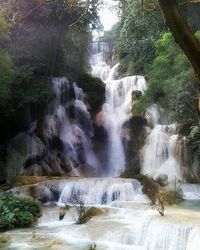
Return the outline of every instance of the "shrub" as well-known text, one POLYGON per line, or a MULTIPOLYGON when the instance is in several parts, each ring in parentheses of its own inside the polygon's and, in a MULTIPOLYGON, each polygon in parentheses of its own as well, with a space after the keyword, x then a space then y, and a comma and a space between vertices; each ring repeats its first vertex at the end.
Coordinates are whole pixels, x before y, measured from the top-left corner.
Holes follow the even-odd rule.
POLYGON ((170 191, 159 185, 157 181, 152 178, 148 176, 142 175, 138 175, 137 178, 141 183, 143 187, 142 189, 143 193, 147 195, 150 200, 150 206, 158 211, 161 216, 164 216, 165 214, 165 206, 167 205, 171 205, 180 203, 183 199, 182 198, 182 193, 180 189, 178 189, 174 191, 170 191))
POLYGON ((97 246, 96 245, 95 241, 94 243, 92 243, 88 246, 88 250, 95 250, 97 246))
POLYGON ((82 200, 81 196, 76 194, 74 194, 72 199, 72 203, 76 209, 78 216, 78 218, 76 220, 76 224, 84 224, 86 223, 95 216, 101 215, 103 212, 102 210, 94 207, 86 207, 84 202, 82 200))
POLYGON ((41 211, 40 204, 36 201, 30 198, 24 198, 16 197, 12 195, 3 193, 5 194, 0 194, 0 229, 3 230, 11 229, 17 227, 25 227, 31 225, 36 219, 36 218, 40 216, 41 211))

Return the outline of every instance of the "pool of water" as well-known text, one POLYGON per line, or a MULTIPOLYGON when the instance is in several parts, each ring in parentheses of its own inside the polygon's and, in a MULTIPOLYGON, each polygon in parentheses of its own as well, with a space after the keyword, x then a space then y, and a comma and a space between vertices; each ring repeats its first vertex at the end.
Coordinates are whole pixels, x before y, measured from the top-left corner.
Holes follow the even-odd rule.
POLYGON ((9 237, 9 243, 0 245, 0 250, 33 250, 37 249, 44 250, 48 249, 61 250, 90 250, 90 247, 96 245, 96 250, 162 250, 197 250, 197 243, 200 242, 200 201, 185 201, 179 206, 174 206, 166 208, 166 217, 161 217, 156 211, 151 209, 148 204, 140 204, 132 202, 120 202, 111 204, 108 206, 100 206, 102 214, 91 219, 87 224, 81 225, 75 225, 77 214, 75 208, 70 209, 66 215, 63 221, 59 221, 58 217, 59 211, 59 205, 49 205, 43 207, 43 215, 35 226, 31 228, 14 230, 1 234, 9 237))

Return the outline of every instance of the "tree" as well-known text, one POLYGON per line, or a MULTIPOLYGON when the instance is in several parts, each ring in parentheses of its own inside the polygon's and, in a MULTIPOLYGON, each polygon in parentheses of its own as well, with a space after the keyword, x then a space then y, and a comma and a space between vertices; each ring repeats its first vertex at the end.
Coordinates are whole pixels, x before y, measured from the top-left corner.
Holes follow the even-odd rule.
MULTIPOLYGON (((175 40, 179 45, 187 57, 191 64, 194 70, 195 74, 196 75, 199 87, 200 87, 200 66, 199 62, 200 58, 200 43, 185 20, 184 19, 180 12, 178 8, 178 2, 174 0, 159 0, 159 4, 162 12, 165 19, 166 24, 169 28, 175 40)), ((200 1, 194 1, 196 2, 200 2, 200 1)))
POLYGON ((8 26, 5 19, 4 18, 0 16, 0 59, 1 57, 0 64, 0 106, 5 105, 6 105, 10 96, 10 86, 12 82, 14 74, 14 72, 12 68, 12 62, 10 57, 6 51, 5 50, 5 45, 8 40, 8 35, 5 31, 8 26))
MULTIPOLYGON (((27 46, 33 50, 29 57, 37 58, 42 58, 41 63, 38 67, 40 71, 45 68, 45 75, 50 81, 53 76, 59 73, 56 65, 63 60, 63 56, 67 53, 62 49, 66 47, 66 34, 71 34, 71 38, 75 33, 89 33, 90 27, 95 28, 99 26, 99 22, 97 12, 99 1, 97 0, 87 0, 83 1, 73 0, 68 1, 62 0, 42 0, 40 1, 36 0, 20 1, 14 0, 16 1, 2 1, 1 5, 4 14, 8 19, 10 23, 12 36, 12 44, 14 48, 15 56, 16 54, 15 48, 22 48, 22 50, 18 50, 18 57, 20 60, 20 55, 24 57, 24 46, 22 46, 21 41, 23 40, 27 46)), ((21 61, 16 63, 21 64, 21 61)))
POLYGON ((86 223, 95 216, 101 215, 104 212, 100 209, 95 207, 87 207, 83 199, 82 195, 78 193, 74 193, 71 198, 70 201, 70 203, 72 203, 76 210, 78 216, 76 220, 76 224, 84 224, 86 223))
MULTIPOLYGON (((158 213, 162 216, 166 215, 165 214, 165 206, 167 205, 171 205, 180 203, 182 200, 182 194, 180 190, 180 189, 172 191, 170 191, 163 187, 158 183, 160 182, 159 180, 155 180, 152 178, 146 175, 140 175, 136 178, 140 181, 142 185, 142 190, 144 194, 146 194, 150 201, 150 206, 158 211, 158 213)), ((161 183, 164 184, 166 183, 161 183)))
POLYGON ((125 5, 122 12, 122 18, 120 24, 120 30, 116 36, 115 40, 119 42, 115 45, 123 72, 128 75, 133 74, 144 74, 144 65, 152 60, 155 54, 154 43, 159 37, 164 27, 160 13, 146 12, 142 11, 141 4, 138 0, 134 0, 129 2, 129 4, 125 5))
POLYGON ((90 208, 86 207, 84 201, 83 201, 81 196, 76 194, 74 194, 72 198, 72 203, 76 209, 78 217, 76 220, 76 224, 84 224, 88 222, 94 215, 93 216, 93 211, 92 209, 94 208, 90 208))
MULTIPOLYGON (((191 64, 192 67, 194 71, 197 81, 198 90, 199 96, 199 111, 200 109, 200 66, 199 62, 200 58, 200 43, 197 38, 194 34, 186 21, 182 15, 179 9, 179 4, 184 5, 182 4, 195 3, 200 3, 200 1, 198 0, 190 0, 186 1, 182 0, 158 0, 159 5, 166 24, 167 26, 170 30, 175 40, 180 47, 183 51, 191 64)), ((154 1, 150 1, 152 2, 147 6, 151 6, 150 10, 154 10, 156 9, 156 5, 154 1)), ((142 4, 144 1, 142 0, 142 4)))
MULTIPOLYGON (((97 12, 99 0, 0 0, 0 53, 1 58, 0 67, 0 105, 0 129, 3 131, 0 140, 0 145, 5 145, 11 136, 16 135, 19 131, 26 130, 33 120, 38 120, 38 125, 37 132, 39 133, 43 121, 46 105, 51 97, 51 88, 50 88, 52 77, 66 76, 73 81, 78 77, 80 73, 86 72, 89 68, 87 61, 88 57, 88 43, 92 40, 91 28, 99 26, 99 22, 97 12), (9 39, 2 43, 1 37, 6 35, 9 34, 9 39), (4 19, 3 23, 1 19, 4 19)), ((2 155, 5 156, 4 149, 2 155)))

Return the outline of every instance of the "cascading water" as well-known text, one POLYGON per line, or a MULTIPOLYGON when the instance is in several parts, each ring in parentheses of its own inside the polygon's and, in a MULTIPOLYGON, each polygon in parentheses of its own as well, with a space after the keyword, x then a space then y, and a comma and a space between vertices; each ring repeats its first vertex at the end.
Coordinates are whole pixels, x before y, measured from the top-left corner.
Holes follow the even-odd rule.
MULTIPOLYGON (((50 248, 60 250, 88 250, 93 246, 100 250, 197 250, 200 243, 200 222, 199 203, 194 203, 193 199, 200 199, 200 185, 182 184, 183 197, 190 203, 166 208, 166 216, 160 217, 158 213, 150 208, 148 199, 142 192, 142 186, 137 180, 116 178, 69 178, 65 180, 59 180, 57 186, 52 180, 37 190, 46 194, 40 196, 52 198, 59 195, 58 205, 68 204, 72 206, 66 215, 63 221, 58 221, 59 207, 51 204, 44 207, 44 212, 39 222, 34 228, 34 232, 25 229, 10 232, 5 234, 11 236, 11 241, 6 249, 24 250, 29 249, 45 249, 50 248), (76 225, 77 211, 74 204, 74 195, 86 206, 94 206, 100 209, 100 215, 94 217, 85 225, 76 225)), ((76 84, 70 85, 66 78, 54 78, 53 83, 53 91, 55 97, 46 117, 46 123, 44 134, 47 141, 57 138, 62 141, 65 157, 73 162, 77 162, 88 165, 90 174, 96 171, 100 166, 92 150, 91 139, 93 135, 93 130, 90 115, 84 102, 84 93, 76 84)), ((118 176, 125 168, 126 162, 124 148, 125 133, 123 125, 131 118, 131 110, 132 94, 136 89, 142 93, 146 90, 146 82, 142 76, 132 76, 116 80, 119 66, 109 67, 102 52, 107 51, 108 47, 105 43, 100 46, 92 45, 96 54, 92 56, 91 62, 93 73, 106 82, 106 100, 101 111, 97 116, 98 122, 106 129, 108 138, 108 165, 102 176, 118 176)), ((182 174, 180 170, 180 155, 181 149, 177 149, 178 141, 177 128, 157 106, 153 105, 146 113, 146 118, 148 122, 146 143, 141 151, 142 167, 141 172, 155 178, 167 176, 169 182, 182 179, 182 174)))
POLYGON ((171 124, 167 121, 166 116, 163 122, 159 109, 156 105, 152 105, 148 110, 146 114, 146 117, 149 123, 153 128, 150 132, 147 138, 146 143, 141 152, 142 156, 142 168, 141 172, 150 176, 154 178, 165 175, 169 181, 180 180, 183 178, 181 173, 179 164, 175 156, 175 148, 178 136, 177 133, 177 129, 176 124, 171 124))
MULTIPOLYGON (((90 115, 84 102, 84 94, 82 89, 78 87, 75 83, 71 86, 66 78, 53 78, 53 91, 54 95, 53 108, 51 104, 49 108, 49 113, 46 118, 44 133, 47 141, 50 141, 55 138, 59 138, 61 141, 64 148, 64 157, 69 160, 76 164, 83 164, 88 166, 87 170, 94 174, 98 167, 98 163, 94 154, 91 143, 91 138, 93 134, 92 124, 90 115), (70 91, 72 96, 70 98, 70 91)), ((74 173, 77 175, 77 171, 74 173)))
POLYGON ((73 205, 73 197, 78 195, 78 196, 85 205, 94 205, 109 204, 114 201, 121 201, 126 202, 124 201, 144 202, 149 201, 142 192, 142 188, 140 183, 136 180, 130 179, 125 180, 121 179, 114 179, 106 178, 102 179, 96 178, 98 179, 92 178, 94 179, 83 179, 69 180, 66 184, 62 191, 59 199, 59 203, 69 204, 72 203, 73 205))
POLYGON ((102 49, 98 50, 95 46, 93 49, 94 53, 92 54, 91 59, 92 73, 96 76, 100 77, 106 84, 106 100, 102 108, 102 112, 98 115, 101 116, 102 124, 107 131, 108 139, 108 164, 107 169, 106 176, 118 176, 125 170, 126 162, 123 141, 123 126, 126 121, 128 121, 131 116, 131 109, 132 95, 133 91, 137 90, 143 93, 146 89, 146 82, 143 76, 131 76, 116 80, 118 69, 118 64, 112 68, 106 63, 105 58, 104 52, 104 47, 99 47, 102 49))

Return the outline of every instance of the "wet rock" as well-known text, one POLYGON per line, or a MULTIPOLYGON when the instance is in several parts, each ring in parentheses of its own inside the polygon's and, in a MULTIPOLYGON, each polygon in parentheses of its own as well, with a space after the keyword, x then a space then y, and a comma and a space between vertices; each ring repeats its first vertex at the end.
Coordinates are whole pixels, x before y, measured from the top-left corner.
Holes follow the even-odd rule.
POLYGON ((63 170, 67 172, 70 172, 71 171, 73 167, 71 162, 65 157, 62 155, 60 157, 60 165, 62 169, 63 170))
POLYGON ((0 244, 5 244, 9 243, 9 242, 11 238, 9 235, 4 235, 0 236, 0 244))
POLYGON ((132 132, 133 133, 137 133, 143 130, 146 125, 147 127, 147 122, 146 118, 142 117, 144 116, 134 115, 129 121, 132 132))
POLYGON ((6 175, 7 177, 11 176, 22 175, 26 172, 25 169, 29 167, 33 164, 35 164, 43 158, 46 153, 46 149, 44 144, 43 143, 38 137, 34 135, 30 135, 29 133, 21 133, 9 141, 7 152, 6 169, 6 175))
POLYGON ((63 141, 57 136, 54 136, 50 138, 48 142, 50 149, 53 150, 55 149, 61 152, 63 152, 65 148, 65 145, 63 141))
POLYGON ((17 196, 26 197, 33 197, 33 198, 38 200, 44 203, 49 201, 53 201, 54 200, 54 196, 52 192, 50 190, 45 184, 46 183, 39 183, 37 184, 29 185, 19 186, 21 187, 16 187, 10 190, 9 189, 9 194, 10 193, 17 196))
POLYGON ((43 160, 40 164, 40 165, 42 169, 42 175, 47 176, 51 176, 53 172, 52 171, 50 168, 50 166, 44 161, 43 160))
POLYGON ((49 161, 49 165, 53 175, 57 176, 61 176, 63 171, 62 170, 61 166, 60 165, 60 160, 57 156, 57 159, 56 157, 54 158, 49 161))
POLYGON ((28 133, 31 134, 33 134, 35 131, 37 127, 37 121, 35 121, 31 123, 28 129, 28 133))
POLYGON ((26 176, 42 176, 43 174, 42 168, 41 166, 37 164, 32 164, 34 165, 30 165, 32 166, 28 168, 23 171, 23 175, 26 176))
POLYGON ((30 191, 29 195, 34 198, 39 200, 40 201, 44 203, 51 201, 55 200, 54 199, 54 196, 52 192, 49 189, 49 188, 44 185, 40 185, 38 184, 36 185, 30 186, 29 189, 29 193, 30 191))
POLYGON ((131 169, 132 174, 139 174, 140 172, 141 167, 140 158, 140 152, 145 143, 146 137, 147 136, 146 132, 145 127, 147 124, 147 122, 145 118, 141 116, 138 116, 134 115, 128 122, 125 123, 123 127, 127 129, 128 127, 129 129, 129 140, 127 140, 125 145, 126 149, 127 169, 129 170, 131 169))
POLYGON ((5 172, 5 165, 2 160, 1 162, 0 160, 0 184, 6 181, 5 172))
POLYGON ((23 165, 25 169, 28 168, 33 165, 41 161, 43 157, 43 155, 31 154, 33 155, 28 155, 24 160, 24 161, 23 165))

